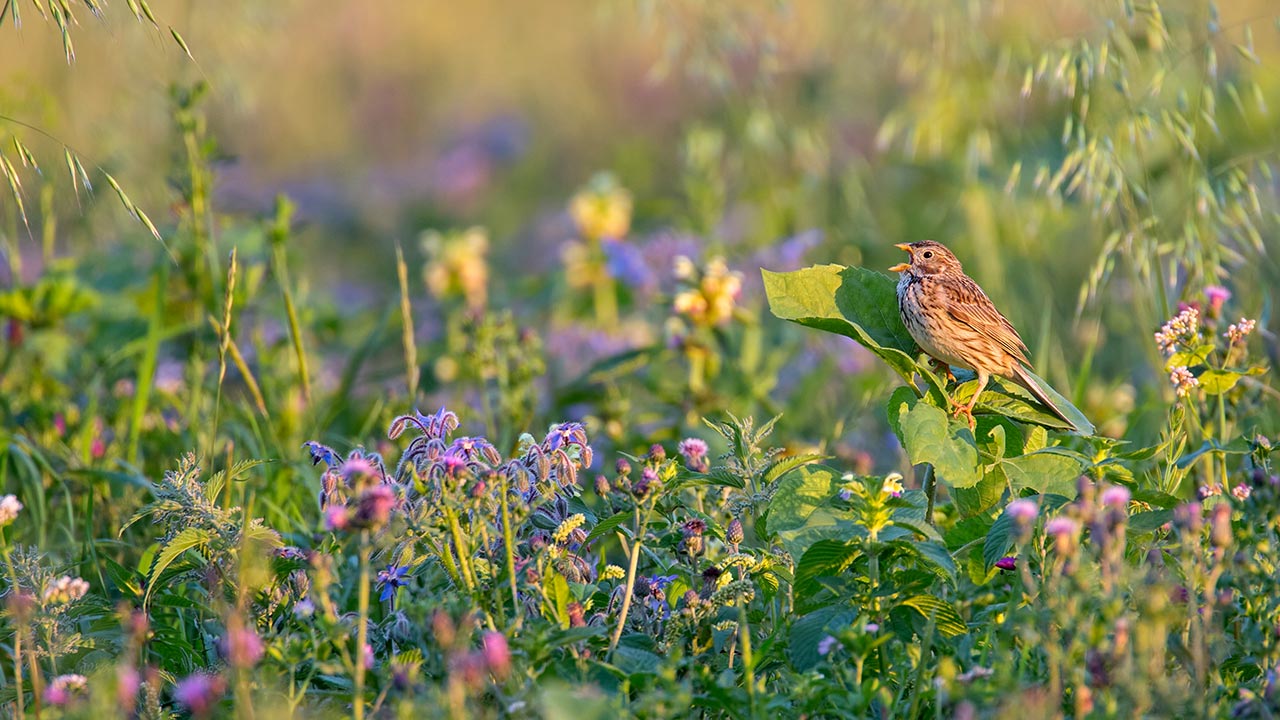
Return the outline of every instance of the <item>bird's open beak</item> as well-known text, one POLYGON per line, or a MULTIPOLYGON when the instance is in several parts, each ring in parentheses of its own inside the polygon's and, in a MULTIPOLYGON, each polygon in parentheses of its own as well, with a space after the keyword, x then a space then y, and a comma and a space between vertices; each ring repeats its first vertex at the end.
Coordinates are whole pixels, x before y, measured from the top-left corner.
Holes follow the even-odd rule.
MULTIPOLYGON (((903 262, 888 268, 890 272, 903 272, 907 270, 911 267, 910 262, 903 262)), ((912 249, 909 243, 901 243, 894 246, 908 253, 912 253, 912 249)))

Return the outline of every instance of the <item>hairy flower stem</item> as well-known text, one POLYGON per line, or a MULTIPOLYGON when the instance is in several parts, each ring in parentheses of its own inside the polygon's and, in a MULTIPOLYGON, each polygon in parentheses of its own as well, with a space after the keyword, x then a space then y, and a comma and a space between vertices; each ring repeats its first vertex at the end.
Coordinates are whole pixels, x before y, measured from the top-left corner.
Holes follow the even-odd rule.
POLYGON ((366 658, 365 649, 368 638, 369 597, 370 575, 370 561, 371 549, 369 541, 369 534, 366 530, 361 532, 359 558, 360 577, 358 589, 358 614, 357 643, 354 666, 353 715, 354 720, 363 720, 365 710, 364 703, 364 692, 366 668, 366 658))
POLYGON ((509 487, 509 477, 503 473, 500 495, 501 499, 501 514, 504 548, 513 606, 514 624, 514 629, 518 630, 522 625, 523 615, 520 611, 519 597, 514 552, 514 534, 511 521, 509 487))
POLYGON ((934 525, 934 512, 937 484, 935 471, 931 462, 924 465, 922 485, 927 499, 926 520, 929 525, 934 525))
POLYGON ((624 628, 631 604, 634 590, 638 562, 642 547, 641 538, 637 537, 633 545, 629 565, 622 606, 616 626, 610 640, 607 656, 611 657, 617 646, 624 628))

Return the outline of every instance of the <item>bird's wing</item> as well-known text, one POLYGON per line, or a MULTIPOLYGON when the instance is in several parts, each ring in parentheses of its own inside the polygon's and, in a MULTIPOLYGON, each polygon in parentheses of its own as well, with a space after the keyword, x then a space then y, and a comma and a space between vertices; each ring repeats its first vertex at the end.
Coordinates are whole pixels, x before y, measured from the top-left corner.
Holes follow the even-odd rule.
POLYGON ((949 314, 953 320, 964 324, 995 342, 1021 363, 1029 364, 1026 353, 1028 349, 1013 326, 997 309, 980 287, 971 278, 961 274, 954 278, 954 282, 941 283, 946 288, 949 301, 946 305, 949 314))

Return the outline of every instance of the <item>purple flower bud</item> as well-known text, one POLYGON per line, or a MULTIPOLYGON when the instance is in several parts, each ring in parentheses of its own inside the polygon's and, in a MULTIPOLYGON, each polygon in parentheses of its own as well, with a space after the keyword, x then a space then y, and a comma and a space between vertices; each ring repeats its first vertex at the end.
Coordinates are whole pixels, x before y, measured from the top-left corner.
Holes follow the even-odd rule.
POLYGON ((734 518, 729 524, 726 533, 726 541, 732 545, 737 545, 744 541, 744 529, 740 519, 734 518))
POLYGON ((1035 520, 1039 512, 1038 507, 1034 501, 1024 499, 1020 499, 1010 503, 1006 509, 1006 513, 1018 524, 1024 526, 1029 524, 1035 520))
POLYGON ((357 499, 355 515, 351 520, 353 525, 360 528, 379 529, 389 522, 391 512, 397 502, 396 492, 390 486, 383 484, 377 484, 366 489, 357 499))
POLYGON ((1005 556, 996 561, 995 566, 1001 570, 1010 571, 1014 570, 1016 567, 1016 558, 1009 556, 1005 556))
POLYGON ((1188 534, 1198 534, 1203 526, 1203 508, 1200 502, 1188 502, 1175 507, 1173 516, 1175 526, 1188 534))
POLYGON ((667 457, 665 449, 659 444, 655 444, 651 446, 648 456, 649 459, 659 463, 665 461, 667 457))
POLYGON ((349 514, 347 506, 337 505, 329 505, 324 512, 324 525, 325 529, 331 532, 340 531, 346 528, 349 522, 349 514))
POLYGON ((1232 541, 1231 517, 1232 509, 1229 503, 1223 502, 1215 505, 1211 512, 1211 526, 1210 539, 1213 545, 1218 548, 1228 547, 1232 541))
POLYGON ((620 475, 627 475, 633 470, 629 462, 626 458, 619 458, 615 464, 616 472, 620 475))
POLYGON ((602 475, 598 475, 595 480, 595 489, 598 496, 604 498, 609 496, 611 488, 607 478, 602 475))

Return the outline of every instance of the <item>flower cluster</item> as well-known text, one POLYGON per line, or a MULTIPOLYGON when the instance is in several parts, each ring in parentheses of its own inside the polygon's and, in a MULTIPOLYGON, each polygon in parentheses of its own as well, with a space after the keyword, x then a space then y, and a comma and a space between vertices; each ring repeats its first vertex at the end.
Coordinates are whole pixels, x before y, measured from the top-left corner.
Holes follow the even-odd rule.
POLYGON ((673 301, 673 310, 697 327, 713 327, 723 325, 733 317, 735 307, 742 290, 742 277, 740 273, 730 270, 723 258, 713 258, 700 270, 688 257, 680 256, 675 259, 674 273, 681 286, 673 301))
POLYGON ((1168 321, 1154 336, 1157 345, 1164 354, 1172 354, 1183 343, 1192 341, 1196 336, 1199 330, 1200 314, 1198 308, 1190 306, 1182 310, 1173 318, 1168 321))
POLYGON ((10 494, 0 498, 0 527, 4 527, 14 522, 20 512, 23 508, 23 505, 14 495, 10 494))
POLYGON ((569 213, 580 234, 587 240, 620 239, 626 236, 630 228, 632 209, 632 195, 609 173, 602 173, 592 178, 588 185, 573 196, 569 204, 569 213))
POLYGON ((473 227, 468 229, 447 234, 431 231, 422 236, 422 245, 429 259, 423 271, 426 285, 434 297, 441 299, 460 297, 473 309, 482 308, 486 305, 489 270, 486 258, 489 243, 487 233, 483 228, 473 227))
POLYGON ((1229 344, 1233 345, 1241 343, 1249 334, 1253 332, 1256 326, 1256 321, 1251 319, 1241 318, 1237 323, 1231 324, 1223 335, 1229 342, 1229 344))
POLYGON ((77 697, 83 695, 87 687, 87 678, 80 674, 64 674, 54 678, 45 689, 43 698, 45 703, 57 707, 62 707, 68 705, 77 697))
POLYGON ((678 444, 677 449, 680 455, 685 459, 686 465, 691 471, 705 473, 711 468, 707 457, 709 450, 707 443, 699 438, 687 438, 678 444))
POLYGON ((88 592, 89 586, 87 582, 79 578, 73 578, 69 576, 63 576, 50 581, 43 594, 43 601, 47 604, 67 604, 80 599, 88 592))
POLYGON ((1185 366, 1172 366, 1169 370, 1170 383, 1174 386, 1177 397, 1185 397, 1190 394, 1193 390, 1199 386, 1199 379, 1185 366))

